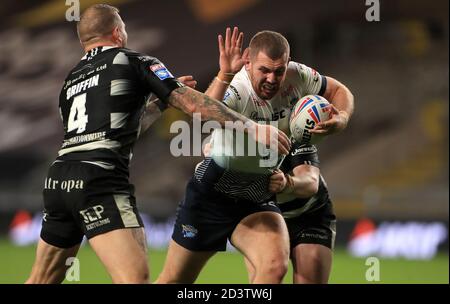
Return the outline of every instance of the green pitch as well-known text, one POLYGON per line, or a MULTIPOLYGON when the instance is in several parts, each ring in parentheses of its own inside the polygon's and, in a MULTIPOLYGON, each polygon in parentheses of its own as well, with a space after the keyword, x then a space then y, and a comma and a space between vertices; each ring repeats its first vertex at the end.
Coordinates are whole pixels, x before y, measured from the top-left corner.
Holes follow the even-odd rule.
MULTIPOLYGON (((380 259, 380 281, 374 283, 403 283, 408 284, 413 283, 436 283, 449 284, 449 255, 441 254, 431 261, 411 261, 400 259, 380 259)), ((23 283, 27 277, 33 262, 35 251, 35 246, 19 247, 14 246, 5 240, 0 240, 0 283, 23 283)), ((243 260, 239 253, 219 253, 211 259, 197 281, 199 283, 244 283, 248 282, 243 260)), ((357 284, 368 283, 365 279, 366 270, 370 267, 365 265, 365 259, 358 259, 350 257, 343 249, 336 249, 330 283, 338 284, 343 283, 357 284)), ((80 250, 78 257, 80 262, 80 283, 111 283, 110 279, 97 258, 89 246, 83 246, 80 250)), ((162 251, 151 251, 149 257, 152 281, 156 278, 162 268, 166 253, 162 251)), ((292 268, 285 278, 285 283, 290 283, 292 276, 292 268)))

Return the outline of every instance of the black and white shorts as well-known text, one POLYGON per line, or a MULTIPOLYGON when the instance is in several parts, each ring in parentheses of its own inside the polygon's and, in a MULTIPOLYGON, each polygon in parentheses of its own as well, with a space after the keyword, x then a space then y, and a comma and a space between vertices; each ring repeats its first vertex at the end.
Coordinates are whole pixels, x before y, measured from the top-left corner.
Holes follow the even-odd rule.
POLYGON ((137 211, 134 193, 134 187, 129 183, 128 178, 125 174, 120 174, 113 169, 109 170, 92 163, 77 161, 56 161, 50 168, 46 179, 43 192, 44 204, 44 213, 41 234, 41 238, 46 242, 54 246, 62 248, 68 248, 81 243, 84 234, 88 238, 117 229, 143 227, 142 221, 137 211))
POLYGON ((327 202, 317 209, 304 213, 297 217, 285 219, 288 228, 290 240, 291 249, 300 244, 317 244, 325 246, 333 250, 336 233, 336 217, 334 213, 331 201, 327 199, 327 202))
POLYGON ((201 180, 196 176, 192 177, 188 183, 186 189, 185 197, 180 203, 177 210, 176 220, 172 237, 174 241, 186 249, 194 251, 222 251, 226 250, 227 240, 229 240, 236 226, 247 216, 255 213, 267 211, 281 213, 279 207, 275 204, 273 200, 266 200, 259 203, 250 200, 235 198, 234 196, 226 194, 216 187, 216 184, 210 181, 219 180, 224 176, 224 170, 212 162, 205 174, 211 178, 201 180))

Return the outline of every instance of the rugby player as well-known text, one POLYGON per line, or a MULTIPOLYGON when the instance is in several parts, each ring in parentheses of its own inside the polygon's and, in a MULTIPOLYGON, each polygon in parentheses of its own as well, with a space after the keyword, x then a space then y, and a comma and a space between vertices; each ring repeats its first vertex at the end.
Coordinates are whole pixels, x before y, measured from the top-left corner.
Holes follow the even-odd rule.
MULTIPOLYGON (((193 177, 188 183, 185 197, 179 206, 177 217, 164 268, 158 279, 157 283, 193 283, 207 260, 218 251, 225 250, 227 239, 244 255, 248 267, 250 283, 280 283, 285 275, 290 254, 295 267, 295 282, 324 282, 331 264, 331 245, 334 234, 334 216, 323 180, 319 178, 317 155, 314 146, 297 146, 286 159, 280 172, 275 163, 268 167, 260 165, 261 155, 236 156, 225 152, 235 149, 236 139, 229 130, 214 130, 210 144, 208 155, 197 167, 193 177), (301 223, 298 216, 307 209, 311 211, 307 221, 301 223), (288 233, 283 216, 287 217, 291 242, 290 247, 288 233), (281 211, 274 202, 278 199, 282 201, 281 211), (319 199, 308 198, 318 195, 319 199), (281 193, 276 199, 274 193, 281 193), (284 174, 293 170, 293 174, 284 174), (319 272, 319 276, 310 273, 319 272)), ((228 28, 224 37, 218 35, 220 70, 205 94, 223 101, 228 107, 256 121, 277 122, 280 129, 288 134, 290 112, 294 104, 303 96, 311 94, 323 95, 330 103, 331 119, 318 125, 312 132, 330 134, 344 130, 353 111, 353 95, 345 86, 333 78, 324 76, 304 65, 289 60, 290 49, 287 40, 279 33, 268 31, 259 32, 252 39, 248 49, 242 52, 243 34, 236 28, 232 31, 228 28)))
POLYGON ((243 127, 239 130, 265 145, 269 145, 281 153, 287 154, 290 147, 289 139, 274 127, 256 124, 246 117, 231 110, 218 101, 181 84, 158 59, 127 49, 127 31, 117 8, 102 3, 86 9, 77 25, 78 35, 85 54, 77 65, 68 74, 60 94, 59 107, 64 127, 64 139, 56 161, 50 166, 43 190, 44 204, 44 216, 34 264, 27 283, 58 283, 63 281, 67 267, 66 260, 77 255, 82 238, 86 236, 91 246, 109 273, 114 283, 148 283, 149 277, 145 237, 142 221, 137 211, 133 186, 129 182, 129 163, 131 159, 133 146, 139 136, 140 124, 148 96, 152 93, 159 98, 161 107, 171 105, 191 115, 195 112, 201 113, 204 119, 213 119, 223 125, 226 121, 241 122, 243 127))

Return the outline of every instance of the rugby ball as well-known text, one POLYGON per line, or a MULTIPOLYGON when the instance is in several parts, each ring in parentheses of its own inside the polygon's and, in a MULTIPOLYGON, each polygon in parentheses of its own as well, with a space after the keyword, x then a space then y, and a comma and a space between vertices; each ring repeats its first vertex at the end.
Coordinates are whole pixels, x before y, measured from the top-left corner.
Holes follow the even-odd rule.
POLYGON ((327 120, 331 118, 330 108, 328 107, 329 103, 324 97, 316 95, 307 95, 297 101, 291 113, 289 124, 292 137, 298 142, 302 144, 318 144, 326 135, 309 133, 314 127, 319 123, 327 120))

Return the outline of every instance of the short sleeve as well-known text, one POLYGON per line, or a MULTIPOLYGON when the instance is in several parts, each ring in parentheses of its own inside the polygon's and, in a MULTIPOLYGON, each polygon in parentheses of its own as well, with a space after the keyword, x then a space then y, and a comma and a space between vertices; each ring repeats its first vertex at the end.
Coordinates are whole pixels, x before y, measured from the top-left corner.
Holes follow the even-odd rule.
POLYGON ((149 56, 137 54, 128 55, 130 63, 138 75, 138 78, 147 94, 154 93, 162 102, 166 103, 166 101, 171 92, 175 89, 183 86, 171 73, 167 67, 160 61, 156 58, 149 56))
POLYGON ((301 63, 291 62, 290 64, 296 69, 300 77, 301 85, 304 91, 304 95, 323 95, 326 89, 327 83, 326 77, 321 75, 315 70, 301 63))

